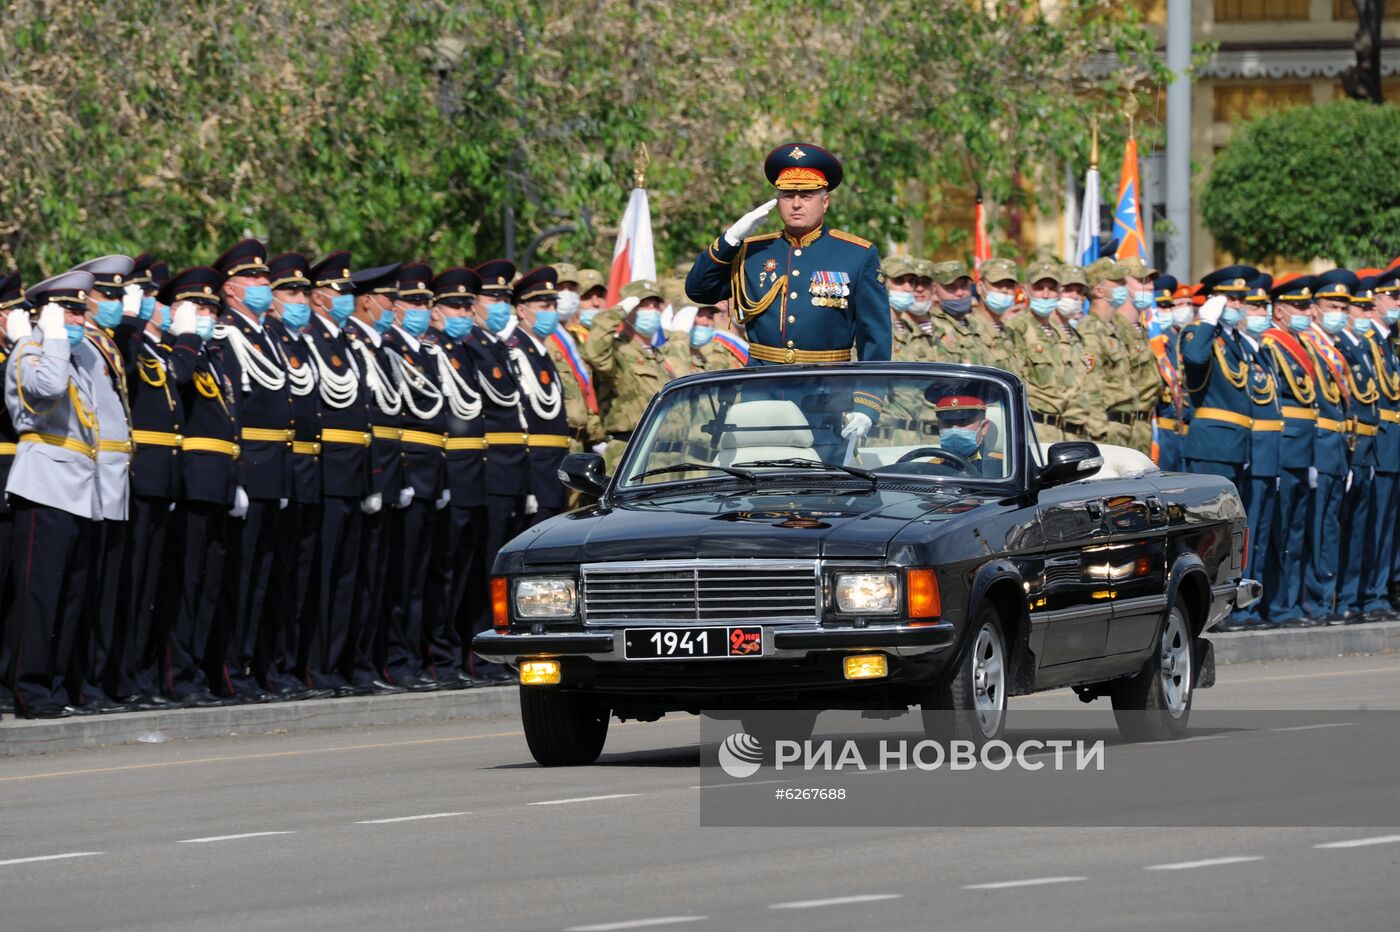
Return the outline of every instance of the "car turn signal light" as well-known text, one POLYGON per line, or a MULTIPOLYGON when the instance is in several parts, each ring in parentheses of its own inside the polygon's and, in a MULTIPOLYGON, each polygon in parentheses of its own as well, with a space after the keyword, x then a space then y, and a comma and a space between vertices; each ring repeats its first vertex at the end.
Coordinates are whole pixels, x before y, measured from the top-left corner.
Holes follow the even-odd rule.
POLYGON ((941 598, 934 569, 909 569, 906 574, 907 618, 912 619, 937 619, 941 614, 941 598))
POLYGON ((521 685, 534 686, 557 685, 561 680, 561 663, 557 660, 526 660, 521 663, 519 669, 521 685))
POLYGON ((499 631, 508 628, 510 620, 509 593, 508 578, 503 576, 495 576, 490 579, 491 602, 493 627, 499 631))
POLYGON ((879 678, 885 677, 888 673, 887 658, 882 652, 873 654, 853 655, 844 658, 844 675, 847 680, 853 680, 879 678))

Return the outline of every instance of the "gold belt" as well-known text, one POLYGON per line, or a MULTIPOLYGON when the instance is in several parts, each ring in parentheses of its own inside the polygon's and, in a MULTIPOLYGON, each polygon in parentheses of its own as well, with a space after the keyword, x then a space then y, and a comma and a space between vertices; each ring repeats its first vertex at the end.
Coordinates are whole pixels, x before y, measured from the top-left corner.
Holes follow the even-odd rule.
POLYGON ((183 436, 174 433, 132 429, 131 434, 131 439, 138 446, 161 446, 178 448, 182 445, 183 436))
POLYGON ((401 441, 405 443, 433 447, 440 449, 445 447, 445 437, 441 434, 436 434, 424 431, 405 429, 401 431, 401 441))
POLYGON ((1178 419, 1158 417, 1156 423, 1159 430, 1163 430, 1176 431, 1180 425, 1178 419))
POLYGON ((1281 420, 1272 420, 1254 419, 1252 423, 1252 430, 1256 432, 1281 432, 1284 428, 1284 422, 1281 420))
POLYGON ((321 443, 338 443, 365 446, 369 445, 373 435, 369 432, 364 432, 330 428, 321 430, 321 443))
POLYGON ((286 429, 245 428, 240 431, 242 440, 274 442, 293 442, 295 435, 295 430, 286 429))
POLYGON ((1380 409, 1379 414, 1382 421, 1393 423, 1400 423, 1400 410, 1380 409))
POLYGON ((1318 412, 1313 408, 1293 406, 1282 406, 1280 410, 1283 416, 1286 418, 1305 420, 1318 420, 1318 412))
POLYGON ((294 454, 317 455, 321 452, 321 443, 313 441, 293 441, 292 446, 294 454))
POLYGON ((98 448, 99 452, 111 452, 129 454, 133 451, 132 441, 128 440, 123 441, 109 440, 99 440, 98 448))
POLYGON ((749 351, 751 357, 762 361, 778 363, 821 363, 848 362, 852 358, 850 349, 816 351, 802 350, 789 347, 785 348, 770 347, 762 344, 750 343, 749 351))
POLYGON ((523 445, 527 442, 527 435, 523 433, 500 432, 487 432, 483 438, 487 447, 496 446, 523 445))
POLYGON ((1363 423, 1359 421, 1353 421, 1352 427, 1355 433, 1360 436, 1372 437, 1377 435, 1379 431, 1379 425, 1363 423))
POLYGON ((450 451, 455 450, 482 450, 486 449, 486 442, 484 437, 449 437, 446 442, 446 449, 450 451))
POLYGON ((397 441, 402 439, 402 429, 383 426, 372 426, 372 435, 374 438, 391 440, 397 441))
POLYGON ((238 457, 240 452, 239 446, 233 442, 215 438, 185 436, 181 447, 186 451, 210 452, 223 454, 232 457, 238 457))
POLYGON ((1317 417, 1317 427, 1332 432, 1341 432, 1345 426, 1343 422, 1328 418, 1317 417))
POLYGON ((526 443, 529 448, 558 448, 567 449, 570 445, 571 438, 566 435, 527 435, 526 443))
POLYGON ((1206 407, 1197 409, 1194 414, 1194 420, 1217 420, 1237 425, 1248 429, 1252 427, 1253 419, 1245 415, 1224 409, 1206 407))
POLYGON ((82 454, 90 458, 95 458, 95 450, 89 445, 76 439, 64 436, 33 432, 20 434, 19 443, 38 443, 58 447, 82 454))
POLYGON ((12 456, 16 454, 18 447, 16 443, 0 442, 0 456, 7 455, 12 456))

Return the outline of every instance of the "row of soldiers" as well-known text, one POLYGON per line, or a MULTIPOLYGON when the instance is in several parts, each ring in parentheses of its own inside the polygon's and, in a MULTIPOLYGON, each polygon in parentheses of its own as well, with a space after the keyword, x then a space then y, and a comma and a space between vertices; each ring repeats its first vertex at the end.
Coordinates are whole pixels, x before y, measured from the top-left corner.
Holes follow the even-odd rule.
POLYGON ((652 281, 634 282, 611 309, 597 271, 546 267, 519 274, 507 259, 438 271, 416 262, 357 268, 346 251, 312 262, 296 252, 269 258, 262 243, 249 239, 232 246, 213 263, 172 274, 155 256, 104 256, 24 290, 16 273, 0 279, 5 405, 0 417, 0 559, 6 567, 0 637, 0 704, 33 719, 143 709, 459 688, 512 681, 511 671, 473 656, 469 638, 490 623, 484 576, 505 540, 567 507, 557 468, 569 450, 620 448, 658 383, 688 372, 743 364, 744 343, 727 332, 719 309, 680 307, 652 281))
MULTIPOLYGON (((1400 263, 1388 269, 1335 269, 1320 275, 1273 276, 1242 264, 1215 270, 1191 288, 1137 260, 1100 259, 1086 268, 1047 262, 1033 263, 1023 273, 1009 259, 989 259, 978 268, 978 283, 962 262, 890 257, 881 266, 888 280, 894 359, 962 362, 998 366, 1022 376, 1040 441, 1086 439, 1149 450, 1162 469, 1223 475, 1236 483, 1246 507, 1250 532, 1248 568, 1265 582, 1265 600, 1231 618, 1221 630, 1341 624, 1392 617, 1400 579, 1400 376, 1400 263)), ((900 430, 897 413, 881 420, 876 432, 900 430)))

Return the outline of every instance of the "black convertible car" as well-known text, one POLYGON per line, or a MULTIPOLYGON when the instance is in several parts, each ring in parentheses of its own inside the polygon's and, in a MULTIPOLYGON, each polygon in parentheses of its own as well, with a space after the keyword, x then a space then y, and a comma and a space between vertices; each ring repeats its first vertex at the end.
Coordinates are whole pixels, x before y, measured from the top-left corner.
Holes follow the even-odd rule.
POLYGON ((957 736, 985 742, 1002 734, 1008 696, 1071 685, 1085 701, 1108 695, 1122 731, 1132 739, 1170 739, 1184 733, 1194 690, 1214 681, 1213 654, 1203 634, 1230 612, 1259 598, 1259 584, 1246 577, 1247 519, 1235 487, 1218 477, 1160 472, 1138 452, 1079 441, 1039 445, 1018 378, 997 369, 954 365, 890 363, 759 368, 697 375, 671 382, 654 398, 614 477, 593 453, 567 457, 560 477, 598 503, 531 528, 500 551, 490 583, 494 628, 473 639, 480 655, 519 667, 525 735, 534 758, 546 765, 588 764, 601 752, 610 718, 652 720, 673 711, 803 709, 811 722, 820 709, 953 711, 957 736))

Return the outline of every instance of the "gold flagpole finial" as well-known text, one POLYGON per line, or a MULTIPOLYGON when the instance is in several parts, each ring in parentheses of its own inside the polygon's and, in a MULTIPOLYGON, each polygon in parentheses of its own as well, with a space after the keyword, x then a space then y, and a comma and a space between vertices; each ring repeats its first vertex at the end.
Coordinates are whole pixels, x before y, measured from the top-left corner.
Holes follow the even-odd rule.
POLYGON ((634 188, 644 188, 646 173, 650 163, 649 153, 645 143, 639 143, 634 158, 633 166, 634 170, 634 188))
POLYGON ((1127 92, 1127 96, 1123 106, 1123 112, 1128 121, 1128 134, 1129 138, 1134 138, 1134 122, 1135 116, 1139 109, 1139 103, 1133 90, 1130 88, 1127 92))
POLYGON ((1091 119, 1091 168, 1097 170, 1099 163, 1099 125, 1097 115, 1091 119))

